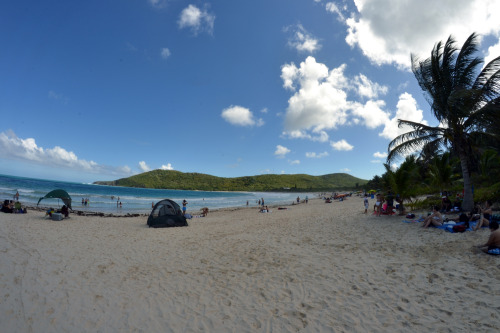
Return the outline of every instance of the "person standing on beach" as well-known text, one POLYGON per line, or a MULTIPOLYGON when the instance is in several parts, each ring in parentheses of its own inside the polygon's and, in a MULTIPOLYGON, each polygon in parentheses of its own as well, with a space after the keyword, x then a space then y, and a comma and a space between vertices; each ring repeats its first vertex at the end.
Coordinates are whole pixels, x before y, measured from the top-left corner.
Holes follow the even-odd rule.
POLYGON ((186 205, 187 207, 188 202, 184 199, 182 203, 182 214, 185 215, 187 209, 186 205))
POLYGON ((14 194, 14 199, 17 201, 19 201, 19 193, 17 190, 15 196, 14 194))
POLYGON ((367 212, 369 205, 368 195, 366 194, 365 193, 364 200, 364 205, 365 209, 364 214, 367 214, 367 212))

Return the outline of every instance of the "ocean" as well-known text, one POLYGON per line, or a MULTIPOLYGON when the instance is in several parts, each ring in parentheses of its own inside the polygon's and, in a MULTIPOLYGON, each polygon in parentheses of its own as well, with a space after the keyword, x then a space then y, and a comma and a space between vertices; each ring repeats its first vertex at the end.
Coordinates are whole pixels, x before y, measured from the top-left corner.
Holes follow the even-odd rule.
MULTIPOLYGON (((314 194, 310 193, 272 192, 222 192, 151 189, 120 187, 37 179, 4 175, 0 175, 0 198, 2 202, 7 199, 12 200, 15 194, 19 191, 19 200, 23 205, 36 206, 39 199, 51 191, 57 189, 63 189, 71 196, 73 210, 93 212, 111 213, 121 215, 129 213, 138 213, 143 214, 151 212, 152 204, 166 198, 174 200, 180 205, 184 199, 188 202, 187 209, 188 213, 195 214, 199 213, 201 208, 217 209, 235 207, 244 207, 249 201, 249 206, 256 207, 259 199, 264 198, 266 204, 272 205, 283 204, 290 204, 299 196, 304 199, 306 195, 312 198, 314 194), (82 199, 88 199, 88 205, 82 204, 82 199)), ((59 208, 64 204, 58 199, 43 199, 39 205, 43 207, 59 208)))

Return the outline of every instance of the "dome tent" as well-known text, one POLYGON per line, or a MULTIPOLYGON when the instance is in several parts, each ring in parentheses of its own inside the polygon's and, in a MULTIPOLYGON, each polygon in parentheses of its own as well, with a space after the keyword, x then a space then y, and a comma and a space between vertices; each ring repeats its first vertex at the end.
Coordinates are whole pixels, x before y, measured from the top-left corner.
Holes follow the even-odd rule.
POLYGON ((155 204, 152 211, 149 216, 147 222, 147 226, 156 228, 167 227, 188 226, 187 219, 183 216, 179 205, 175 202, 169 199, 164 199, 155 204))

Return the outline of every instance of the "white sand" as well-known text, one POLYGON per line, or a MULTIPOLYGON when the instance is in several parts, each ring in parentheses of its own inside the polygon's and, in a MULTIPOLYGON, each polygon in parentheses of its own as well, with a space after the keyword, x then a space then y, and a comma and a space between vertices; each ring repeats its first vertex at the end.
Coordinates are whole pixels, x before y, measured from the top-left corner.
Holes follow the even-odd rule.
POLYGON ((44 218, 44 213, 30 212, 25 215, 0 214, 0 332, 331 332, 498 332, 500 328, 500 258, 481 253, 472 246, 484 243, 489 235, 488 229, 456 235, 433 228, 424 230, 417 224, 402 223, 401 217, 363 215, 362 199, 353 197, 346 201, 326 204, 319 200, 266 214, 258 213, 256 208, 214 212, 205 218, 192 219, 188 228, 149 229, 144 218, 108 218, 72 216, 67 220, 55 222, 44 218))

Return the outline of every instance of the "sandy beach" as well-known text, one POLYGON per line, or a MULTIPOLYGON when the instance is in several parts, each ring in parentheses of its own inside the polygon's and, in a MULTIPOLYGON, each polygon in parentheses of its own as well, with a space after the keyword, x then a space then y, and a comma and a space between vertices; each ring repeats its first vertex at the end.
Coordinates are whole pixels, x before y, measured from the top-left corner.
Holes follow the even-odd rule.
POLYGON ((146 227, 146 216, 109 218, 71 215, 70 219, 59 221, 48 220, 42 212, 30 211, 26 214, 0 214, 0 322, 2 332, 475 332, 498 332, 500 328, 500 258, 484 254, 473 246, 487 242, 489 229, 456 234, 433 228, 423 230, 420 223, 402 223, 404 217, 364 215, 362 198, 352 197, 345 201, 326 204, 320 199, 263 214, 255 208, 216 211, 203 218, 189 219, 189 227, 154 229, 146 227))

